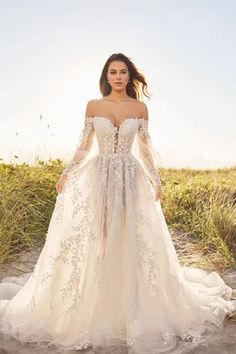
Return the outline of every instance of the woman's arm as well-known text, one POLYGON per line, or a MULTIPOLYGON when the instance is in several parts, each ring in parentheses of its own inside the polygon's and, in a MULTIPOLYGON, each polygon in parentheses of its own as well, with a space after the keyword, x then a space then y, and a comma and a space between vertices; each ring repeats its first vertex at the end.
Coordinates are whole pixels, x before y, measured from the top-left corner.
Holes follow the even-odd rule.
POLYGON ((79 166, 79 165, 85 158, 88 154, 92 146, 93 141, 94 137, 94 128, 91 119, 87 119, 90 115, 91 108, 92 104, 92 100, 87 103, 84 122, 84 126, 79 138, 79 142, 77 144, 73 157, 67 166, 62 173, 62 175, 67 175, 79 166))
POLYGON ((161 182, 160 177, 157 170, 157 162, 156 153, 152 145, 152 141, 149 133, 148 126, 148 112, 146 104, 143 103, 143 107, 142 116, 143 118, 140 123, 137 135, 138 149, 138 153, 139 157, 143 164, 144 169, 151 181, 155 190, 158 190, 158 194, 160 194, 161 182))

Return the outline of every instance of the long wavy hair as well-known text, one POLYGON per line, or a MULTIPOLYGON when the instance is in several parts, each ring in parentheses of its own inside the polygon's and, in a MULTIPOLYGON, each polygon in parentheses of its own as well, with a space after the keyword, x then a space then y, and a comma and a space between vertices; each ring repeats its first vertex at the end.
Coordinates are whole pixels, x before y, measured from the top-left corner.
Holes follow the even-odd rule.
POLYGON ((124 62, 127 66, 129 72, 130 78, 130 82, 127 83, 126 90, 127 94, 131 97, 137 99, 143 98, 144 95, 150 99, 150 95, 147 90, 147 83, 144 75, 140 73, 129 57, 121 53, 113 53, 107 60, 104 66, 101 74, 99 83, 100 87, 100 91, 103 97, 107 95, 111 92, 111 87, 107 81, 107 74, 110 63, 114 61, 120 61, 124 62))

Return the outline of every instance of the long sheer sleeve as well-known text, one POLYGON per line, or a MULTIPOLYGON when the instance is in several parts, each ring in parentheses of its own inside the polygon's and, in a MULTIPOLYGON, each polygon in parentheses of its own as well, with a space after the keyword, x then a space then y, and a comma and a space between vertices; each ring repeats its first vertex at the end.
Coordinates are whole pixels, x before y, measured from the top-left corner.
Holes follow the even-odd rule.
POLYGON ((146 119, 141 119, 138 130, 137 135, 136 150, 136 154, 140 161, 147 175, 150 179, 152 183, 154 188, 156 188, 161 186, 161 181, 158 172, 159 156, 157 152, 155 150, 152 145, 152 141, 149 133, 148 126, 148 120, 146 119))
POLYGON ((76 149, 73 157, 67 166, 62 173, 62 175, 67 175, 75 170, 80 166, 82 162, 85 162, 88 155, 92 147, 94 138, 94 131, 95 133, 94 127, 92 122, 92 118, 85 117, 83 130, 82 131, 79 137, 79 140, 76 146, 76 149))

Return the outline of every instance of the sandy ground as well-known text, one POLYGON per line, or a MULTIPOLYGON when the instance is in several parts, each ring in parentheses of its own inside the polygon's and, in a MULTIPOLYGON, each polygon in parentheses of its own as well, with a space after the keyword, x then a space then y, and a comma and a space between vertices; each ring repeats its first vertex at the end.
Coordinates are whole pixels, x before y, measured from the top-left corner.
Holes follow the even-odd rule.
MULTIPOLYGON (((210 336, 205 338, 204 342, 198 343, 179 342, 178 346, 175 351, 169 353, 172 354, 236 354, 236 318, 225 320, 224 332, 212 334, 210 336)), ((38 348, 32 344, 27 343, 25 344, 20 343, 13 339, 7 339, 0 336, 0 354, 46 354, 55 353, 76 354, 80 353, 87 354, 130 354, 128 349, 121 348, 114 350, 114 348, 102 348, 95 351, 91 348, 81 351, 76 350, 70 351, 65 351, 54 348, 46 349, 38 348)), ((18 275, 32 271, 34 265, 39 255, 41 249, 38 247, 31 251, 25 252, 18 257, 17 261, 4 265, 0 266, 0 281, 4 276, 18 275)), ((236 270, 231 269, 224 274, 223 278, 227 284, 233 288, 236 288, 236 270)), ((186 256, 184 249, 184 243, 180 246, 176 247, 180 260, 186 256)), ((179 245, 178 240, 173 238, 174 243, 179 245)), ((152 354, 150 353, 141 353, 144 354, 152 354)))

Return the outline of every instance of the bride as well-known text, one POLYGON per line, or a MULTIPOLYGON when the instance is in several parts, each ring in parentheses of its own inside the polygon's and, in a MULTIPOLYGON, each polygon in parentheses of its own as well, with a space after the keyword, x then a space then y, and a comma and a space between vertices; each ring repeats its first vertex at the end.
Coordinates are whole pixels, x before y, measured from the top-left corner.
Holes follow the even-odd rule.
POLYGON ((157 158, 148 130, 148 112, 146 104, 139 100, 141 93, 148 97, 146 80, 128 57, 121 53, 110 55, 104 66, 100 80, 102 98, 89 101, 86 110, 83 129, 74 156, 63 172, 56 186, 57 198, 46 236, 46 241, 32 273, 28 274, 23 278, 15 277, 3 279, 0 291, 1 296, 0 305, 1 332, 7 337, 11 336, 22 342, 33 342, 40 346, 54 345, 65 350, 107 347, 113 348, 124 346, 128 352, 146 354, 167 352, 177 347, 180 341, 196 341, 202 339, 207 330, 220 332, 224 327, 224 319, 235 311, 236 303, 231 299, 232 290, 216 272, 208 273, 200 269, 180 266, 163 213, 160 202, 162 195, 161 181, 157 171, 157 158))

